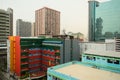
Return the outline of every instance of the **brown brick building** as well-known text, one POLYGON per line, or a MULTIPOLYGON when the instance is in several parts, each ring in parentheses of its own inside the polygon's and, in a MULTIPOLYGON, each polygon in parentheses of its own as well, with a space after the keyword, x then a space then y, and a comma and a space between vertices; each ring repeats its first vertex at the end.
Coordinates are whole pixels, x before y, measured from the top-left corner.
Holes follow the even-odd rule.
POLYGON ((49 35, 59 35, 60 33, 60 12, 46 7, 43 8, 35 11, 35 28, 34 32, 35 30, 34 35, 37 36, 38 36, 42 34, 49 35))

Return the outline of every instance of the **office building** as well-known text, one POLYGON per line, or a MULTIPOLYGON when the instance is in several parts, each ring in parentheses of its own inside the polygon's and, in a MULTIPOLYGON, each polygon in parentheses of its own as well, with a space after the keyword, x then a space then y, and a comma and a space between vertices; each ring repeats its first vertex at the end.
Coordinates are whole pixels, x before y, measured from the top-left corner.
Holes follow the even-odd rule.
POLYGON ((18 19, 16 22, 16 35, 23 37, 31 37, 31 30, 32 24, 29 22, 23 21, 22 19, 18 19))
POLYGON ((10 36, 13 36, 13 9, 9 8, 6 10, 9 12, 10 20, 10 36))
MULTIPOLYGON (((95 32, 93 33, 95 34, 90 33, 92 34, 89 33, 90 36, 91 34, 94 38, 95 39, 91 41, 104 41, 106 39, 114 39, 115 37, 119 37, 120 35, 120 21, 119 23, 120 19, 120 14, 119 16, 120 12, 120 5, 119 7, 120 0, 108 0, 110 1, 100 2, 99 1, 99 6, 95 7, 97 6, 93 6, 91 7, 89 6, 89 13, 96 13, 92 15, 94 16, 93 17, 93 18, 91 18, 93 16, 89 15, 90 18, 93 19, 94 22, 92 22, 91 21, 89 18, 89 25, 90 23, 89 27, 89 31, 95 32), (90 27, 93 26, 94 26, 94 30, 90 27), (93 9, 95 10, 90 10, 93 9), (94 19, 95 19, 95 21, 94 20, 94 19)), ((89 5, 92 5, 92 3, 93 3, 97 2, 93 0, 94 1, 89 1, 89 5)))
POLYGON ((12 35, 13 29, 12 31, 13 27, 12 29, 13 25, 12 26, 13 22, 13 15, 12 17, 13 13, 13 10, 10 8, 9 7, 7 11, 0 9, 0 46, 6 46, 6 41, 9 35, 12 35))
POLYGON ((89 41, 95 41, 95 21, 96 7, 100 6, 99 5, 98 2, 94 0, 90 0, 89 2, 88 0, 89 6, 89 12, 88 10, 89 14, 89 20, 88 29, 88 33, 89 39, 88 37, 89 41))
POLYGON ((7 63, 6 65, 7 61, 7 55, 6 57, 7 51, 7 42, 8 36, 12 35, 13 31, 12 28, 13 30, 13 10, 10 8, 9 8, 6 10, 0 9, 0 69, 4 70, 5 71, 7 67, 7 63))
POLYGON ((60 12, 46 7, 43 8, 35 11, 35 36, 38 36, 43 34, 48 35, 59 35, 60 33, 60 12))

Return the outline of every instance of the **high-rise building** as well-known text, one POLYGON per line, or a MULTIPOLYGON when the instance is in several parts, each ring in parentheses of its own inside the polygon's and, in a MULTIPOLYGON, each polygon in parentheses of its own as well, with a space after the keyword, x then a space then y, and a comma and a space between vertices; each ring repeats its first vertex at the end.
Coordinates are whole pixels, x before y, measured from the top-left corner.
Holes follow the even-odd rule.
POLYGON ((32 24, 29 22, 23 21, 22 19, 18 19, 16 22, 16 35, 23 37, 31 37, 31 30, 32 24))
POLYGON ((99 6, 97 1, 93 0, 89 0, 91 1, 88 1, 89 5, 89 12, 88 10, 89 14, 89 24, 88 27, 89 25, 88 30, 89 41, 95 41, 95 19, 96 7, 98 7, 99 6))
POLYGON ((3 46, 7 45, 6 44, 7 39, 10 34, 11 36, 13 32, 12 28, 13 30, 13 24, 12 26, 13 22, 13 10, 10 8, 9 7, 7 11, 0 9, 0 47, 2 45, 3 46))
POLYGON ((34 37, 35 31, 35 23, 36 22, 32 23, 31 34, 32 37, 34 37))
MULTIPOLYGON (((89 13, 95 13, 88 16, 91 18, 89 19, 89 25, 90 23, 89 27, 89 31, 92 31, 91 34, 89 32, 89 35, 91 35, 94 37, 94 40, 91 41, 104 41, 106 39, 112 39, 116 37, 119 37, 120 35, 120 14, 119 16, 120 12, 120 4, 119 6, 120 0, 106 0, 108 1, 100 2, 99 1, 99 6, 95 7, 97 6, 93 6, 91 7, 89 6, 89 13), (94 26, 94 30, 90 27, 93 26, 94 26), (91 19, 95 22, 90 22, 92 21, 90 20, 91 19), (93 19, 92 17, 91 15, 93 15, 93 19), (93 31, 94 33, 93 35, 92 33, 93 31)), ((89 5, 93 5, 92 4, 92 3, 96 3, 96 1, 94 0, 90 1, 89 0, 89 5)), ((98 2, 97 3, 98 5, 98 2)))
POLYGON ((60 12, 46 7, 43 8, 35 11, 35 36, 38 36, 42 34, 49 35, 59 35, 60 33, 60 12))
POLYGON ((9 12, 10 20, 10 36, 13 36, 13 9, 9 8, 6 10, 9 12))

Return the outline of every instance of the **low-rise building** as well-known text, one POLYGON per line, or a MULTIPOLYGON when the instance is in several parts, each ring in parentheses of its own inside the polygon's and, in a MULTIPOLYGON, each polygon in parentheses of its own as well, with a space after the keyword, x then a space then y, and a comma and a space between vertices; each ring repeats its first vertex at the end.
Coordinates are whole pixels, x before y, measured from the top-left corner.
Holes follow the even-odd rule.
POLYGON ((82 54, 82 62, 74 61, 67 63, 56 66, 49 68, 48 67, 47 75, 47 79, 50 80, 104 80, 102 79, 107 80, 119 80, 120 78, 120 57, 119 52, 106 51, 102 52, 101 50, 101 52, 97 51, 86 51, 86 52, 82 54))

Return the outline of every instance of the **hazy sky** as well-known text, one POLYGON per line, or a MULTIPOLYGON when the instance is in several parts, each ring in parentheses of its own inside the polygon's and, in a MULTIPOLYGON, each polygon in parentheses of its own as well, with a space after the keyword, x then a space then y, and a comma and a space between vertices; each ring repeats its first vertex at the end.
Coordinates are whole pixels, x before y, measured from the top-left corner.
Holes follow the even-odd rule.
POLYGON ((5 10, 9 7, 13 9, 14 11, 14 29, 15 31, 16 19, 24 19, 22 20, 27 21, 34 22, 35 20, 35 10, 39 9, 43 7, 47 7, 57 10, 61 12, 61 32, 62 34, 62 30, 65 29, 67 33, 68 32, 71 31, 75 33, 78 32, 80 32, 86 35, 87 35, 88 29, 88 1, 86 0, 0 0, 0 7, 1 9, 5 9, 5 10))

